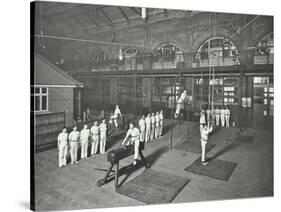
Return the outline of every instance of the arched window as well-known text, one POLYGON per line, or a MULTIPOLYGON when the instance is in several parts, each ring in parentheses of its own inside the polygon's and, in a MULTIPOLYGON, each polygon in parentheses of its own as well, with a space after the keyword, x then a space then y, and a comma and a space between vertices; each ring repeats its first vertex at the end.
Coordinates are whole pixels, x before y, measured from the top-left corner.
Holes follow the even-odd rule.
POLYGON ((152 68, 155 69, 165 69, 181 67, 180 65, 184 60, 182 51, 180 50, 178 46, 172 43, 166 42, 168 43, 164 43, 161 45, 154 51, 153 56, 153 61, 152 68))
POLYGON ((198 49, 198 50, 195 55, 193 66, 210 66, 208 65, 215 66, 224 66, 235 65, 239 64, 238 57, 238 50, 237 48, 232 41, 222 37, 216 37, 206 40, 198 49))
POLYGON ((121 61, 122 65, 122 69, 125 70, 132 70, 137 69, 137 55, 138 53, 137 48, 133 47, 127 47, 129 48, 122 49, 120 50, 119 55, 119 60, 121 61))
POLYGON ((273 64, 274 52, 273 34, 273 31, 262 38, 259 42, 256 47, 256 50, 254 58, 254 64, 273 64))
POLYGON ((135 58, 137 54, 138 51, 137 50, 135 47, 128 47, 130 48, 126 48, 122 50, 122 57, 125 59, 135 58))
POLYGON ((92 62, 94 63, 98 63, 108 59, 108 57, 106 53, 104 52, 99 52, 95 54, 94 55, 92 58, 92 62))
POLYGON ((274 32, 272 32, 268 34, 261 39, 257 45, 257 54, 262 55, 269 54, 273 54, 274 52, 273 34, 273 33, 274 32))

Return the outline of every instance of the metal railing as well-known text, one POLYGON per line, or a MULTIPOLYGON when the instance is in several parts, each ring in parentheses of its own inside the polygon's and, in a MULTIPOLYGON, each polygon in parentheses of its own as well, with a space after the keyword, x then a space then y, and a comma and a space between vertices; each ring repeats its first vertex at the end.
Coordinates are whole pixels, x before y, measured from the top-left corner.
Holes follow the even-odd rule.
POLYGON ((63 64, 58 64, 62 69, 68 72, 88 72, 111 71, 136 70, 164 69, 191 68, 203 67, 216 66, 231 66, 242 65, 265 64, 273 64, 274 60, 273 59, 275 54, 271 53, 262 55, 257 52, 257 50, 252 51, 240 51, 235 54, 230 53, 226 55, 223 51, 217 52, 213 51, 209 58, 207 53, 187 53, 168 55, 153 55, 149 54, 143 55, 139 55, 135 57, 119 59, 120 58, 115 58, 106 60, 98 61, 93 62, 93 61, 82 60, 78 61, 70 60, 65 60, 63 64))

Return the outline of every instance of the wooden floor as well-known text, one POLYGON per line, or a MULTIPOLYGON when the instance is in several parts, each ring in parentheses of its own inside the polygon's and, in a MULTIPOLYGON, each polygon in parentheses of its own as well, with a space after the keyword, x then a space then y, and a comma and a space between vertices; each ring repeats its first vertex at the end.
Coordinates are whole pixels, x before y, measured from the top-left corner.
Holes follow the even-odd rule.
MULTIPOLYGON (((144 154, 151 166, 151 169, 180 176, 189 178, 190 182, 179 194, 172 202, 186 202, 210 200, 240 198, 264 196, 269 196, 273 194, 273 160, 272 162, 273 141, 272 134, 267 131, 248 129, 244 134, 254 136, 254 143, 249 143, 238 142, 230 143, 237 137, 238 129, 234 128, 222 129, 215 133, 209 140, 217 145, 207 154, 225 160, 239 163, 231 176, 227 182, 218 180, 184 171, 186 167, 194 162, 200 155, 175 149, 170 149, 171 127, 174 122, 169 122, 169 126, 164 136, 147 145, 144 154)), ((68 166, 62 169, 58 169, 58 151, 55 149, 35 154, 35 189, 36 193, 35 204, 37 210, 53 210, 78 209, 125 206, 143 205, 144 203, 119 194, 114 191, 114 182, 111 182, 101 187, 96 187, 96 181, 104 177, 105 172, 97 169, 107 169, 108 165, 106 154, 80 162, 72 166, 68 166)), ((172 134, 172 141, 173 145, 186 139, 188 135, 194 139, 198 139, 199 129, 196 123, 185 123, 181 125, 177 124, 173 129, 172 134)), ((130 174, 121 176, 119 182, 124 183, 139 175, 145 170, 142 166, 141 168, 130 174)), ((125 166, 131 163, 134 158, 130 157, 121 161, 120 167, 125 166)), ((117 148, 120 144, 121 140, 116 141, 112 141, 114 144, 111 149, 117 148)))

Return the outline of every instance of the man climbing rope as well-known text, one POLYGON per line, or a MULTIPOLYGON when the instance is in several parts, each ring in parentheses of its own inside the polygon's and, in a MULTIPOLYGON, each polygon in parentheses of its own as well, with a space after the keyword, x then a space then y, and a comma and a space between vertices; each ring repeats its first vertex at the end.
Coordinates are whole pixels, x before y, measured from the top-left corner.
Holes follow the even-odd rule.
POLYGON ((178 118, 179 114, 180 114, 180 110, 184 108, 184 101, 188 100, 187 99, 187 93, 185 89, 181 94, 181 95, 177 102, 177 107, 175 112, 174 115, 175 118, 178 118))

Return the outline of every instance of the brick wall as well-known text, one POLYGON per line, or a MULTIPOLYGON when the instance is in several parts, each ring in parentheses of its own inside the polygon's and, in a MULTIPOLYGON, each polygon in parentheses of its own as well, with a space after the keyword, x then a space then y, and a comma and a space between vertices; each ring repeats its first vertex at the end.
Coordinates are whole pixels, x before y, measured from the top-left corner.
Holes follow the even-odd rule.
POLYGON ((65 88, 59 87, 61 88, 49 88, 49 95, 48 99, 49 107, 49 111, 54 112, 61 112, 65 111, 66 113, 66 126, 71 126, 73 123, 73 88, 65 88))

